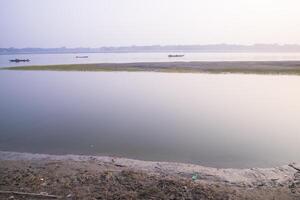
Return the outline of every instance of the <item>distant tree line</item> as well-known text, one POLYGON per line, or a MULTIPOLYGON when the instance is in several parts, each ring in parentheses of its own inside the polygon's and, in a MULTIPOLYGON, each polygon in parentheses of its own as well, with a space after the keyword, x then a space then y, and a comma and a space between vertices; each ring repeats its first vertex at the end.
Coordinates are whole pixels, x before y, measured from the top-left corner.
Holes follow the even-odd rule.
POLYGON ((275 44, 265 44, 243 45, 221 44, 213 44, 209 45, 169 45, 163 46, 159 45, 145 46, 129 46, 111 47, 89 48, 81 48, 83 47, 75 48, 68 48, 64 47, 58 48, 12 48, 0 48, 0 54, 35 54, 58 53, 117 53, 140 52, 300 52, 300 45, 294 44, 287 44, 283 45, 275 44))

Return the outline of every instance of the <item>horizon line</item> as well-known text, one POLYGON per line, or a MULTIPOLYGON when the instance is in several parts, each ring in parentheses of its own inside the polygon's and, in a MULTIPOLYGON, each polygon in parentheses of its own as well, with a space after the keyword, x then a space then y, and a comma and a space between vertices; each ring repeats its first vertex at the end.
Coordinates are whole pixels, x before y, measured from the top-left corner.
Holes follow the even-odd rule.
POLYGON ((84 46, 70 47, 65 46, 49 47, 40 47, 34 46, 36 47, 31 46, 23 47, 0 47, 0 49, 76 49, 83 48, 87 49, 87 48, 91 49, 104 48, 113 48, 132 47, 162 47, 179 46, 177 47, 184 46, 231 46, 242 46, 246 47, 259 46, 300 46, 300 43, 286 43, 282 44, 276 43, 261 43, 245 44, 225 43, 210 43, 208 44, 168 44, 164 45, 160 44, 144 45, 134 45, 136 44, 130 45, 111 45, 95 47, 84 46))

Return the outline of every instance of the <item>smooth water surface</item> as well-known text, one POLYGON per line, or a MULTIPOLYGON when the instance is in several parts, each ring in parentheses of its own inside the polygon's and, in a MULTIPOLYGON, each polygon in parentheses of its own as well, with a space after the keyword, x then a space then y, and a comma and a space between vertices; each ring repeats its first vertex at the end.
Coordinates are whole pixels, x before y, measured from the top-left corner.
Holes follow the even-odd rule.
POLYGON ((265 167, 286 164, 292 161, 300 161, 300 89, 300 76, 245 75, 177 74, 141 72, 60 72, 16 71, 0 71, 0 150, 13 151, 58 154, 78 154, 113 155, 146 160, 186 162, 216 167, 265 167))
POLYGON ((188 53, 181 52, 179 53, 185 55, 184 57, 174 58, 169 58, 168 55, 171 54, 178 54, 178 52, 166 52, 164 53, 108 53, 66 54, 38 54, 0 55, 0 67, 22 66, 25 65, 44 65, 67 64, 73 64, 96 63, 122 63, 145 62, 157 62, 196 61, 275 61, 296 60, 300 60, 300 53, 200 53, 186 52, 188 53), (30 62, 18 62, 20 63, 9 62, 9 60, 17 58, 20 59, 30 59, 30 62), (88 58, 76 58, 76 56, 88 56, 88 58))

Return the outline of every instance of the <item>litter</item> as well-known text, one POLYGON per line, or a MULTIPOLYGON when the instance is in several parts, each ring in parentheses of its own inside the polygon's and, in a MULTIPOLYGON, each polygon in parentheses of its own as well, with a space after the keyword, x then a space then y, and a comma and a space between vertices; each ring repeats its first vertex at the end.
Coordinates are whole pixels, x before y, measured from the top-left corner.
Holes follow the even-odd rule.
POLYGON ((194 181, 198 179, 198 174, 193 174, 192 179, 194 181))

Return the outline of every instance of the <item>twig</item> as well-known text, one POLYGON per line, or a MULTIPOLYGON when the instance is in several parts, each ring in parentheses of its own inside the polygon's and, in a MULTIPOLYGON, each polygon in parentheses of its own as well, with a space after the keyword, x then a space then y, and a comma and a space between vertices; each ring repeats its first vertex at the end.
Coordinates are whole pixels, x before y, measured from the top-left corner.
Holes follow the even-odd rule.
POLYGON ((296 170, 300 172, 300 169, 296 167, 292 164, 287 165, 289 166, 296 170))
POLYGON ((117 167, 125 167, 125 165, 117 164, 113 164, 117 167))
POLYGON ((39 197, 41 198, 43 197, 55 199, 59 199, 60 197, 55 195, 51 195, 39 193, 28 193, 24 192, 12 191, 6 191, 0 190, 0 194, 10 194, 19 195, 23 195, 35 197, 39 197))

